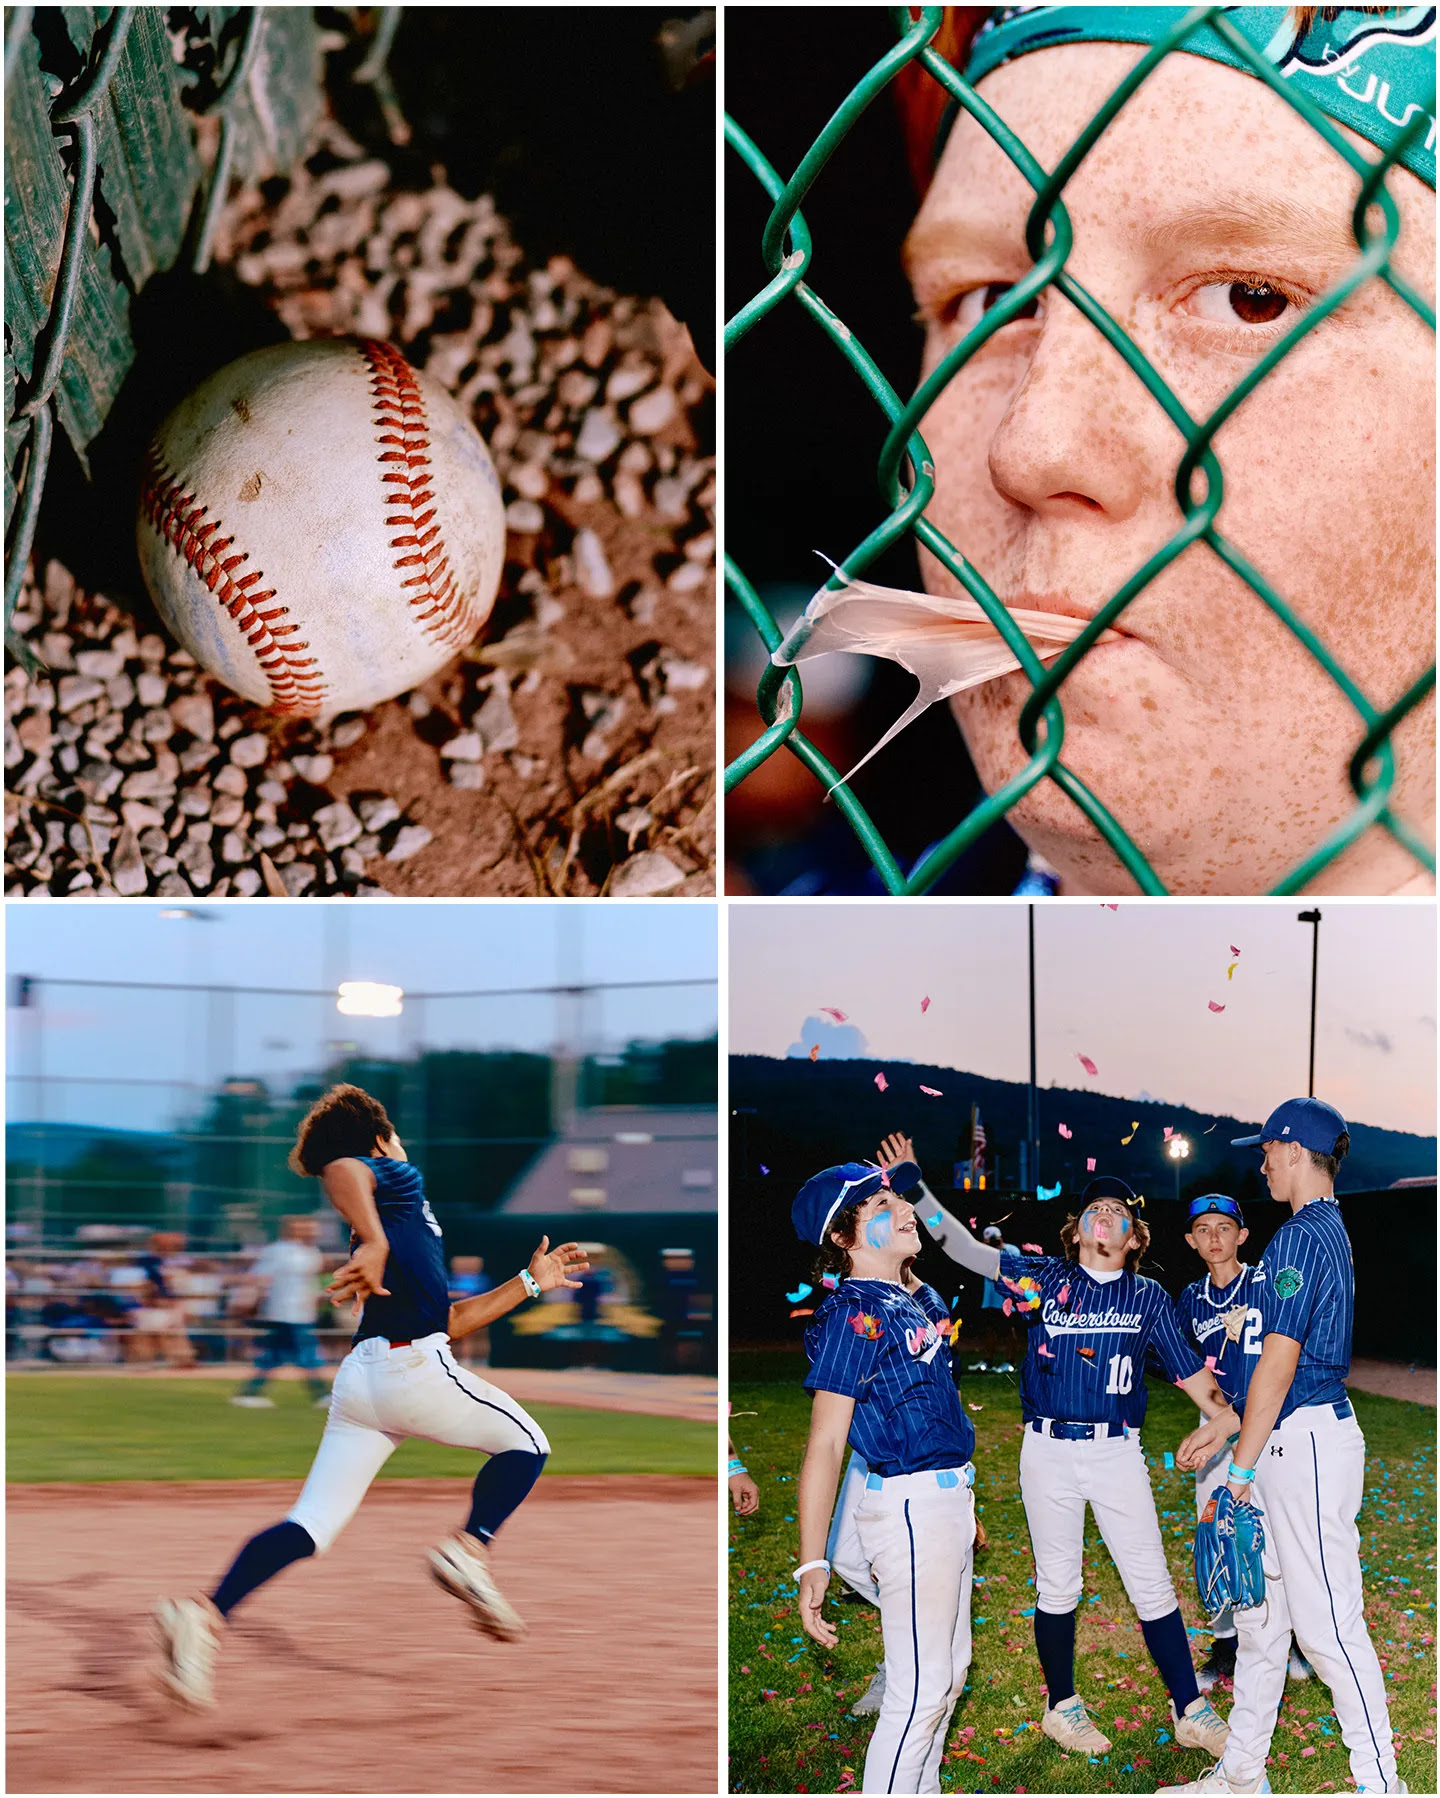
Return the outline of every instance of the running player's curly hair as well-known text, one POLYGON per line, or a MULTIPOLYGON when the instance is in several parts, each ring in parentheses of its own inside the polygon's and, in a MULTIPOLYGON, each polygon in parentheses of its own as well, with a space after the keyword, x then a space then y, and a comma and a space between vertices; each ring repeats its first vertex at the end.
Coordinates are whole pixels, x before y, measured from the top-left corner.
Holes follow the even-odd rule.
MULTIPOLYGON (((827 1274, 836 1274, 841 1280, 851 1276, 852 1266, 849 1251, 854 1245, 862 1202, 840 1209, 832 1219, 827 1230, 825 1243, 821 1246, 813 1268, 812 1279, 819 1286, 827 1274), (834 1239, 837 1235, 841 1240, 837 1243, 834 1239)), ((912 1255, 904 1263, 900 1272, 900 1280, 903 1285, 916 1258, 912 1255)))
MULTIPOLYGON (((1150 1246, 1150 1234, 1147 1224, 1139 1217, 1132 1214, 1131 1240, 1125 1256, 1125 1270, 1137 1274, 1142 1259, 1150 1246)), ((1070 1215, 1059 1232, 1062 1249, 1067 1259, 1078 1260, 1079 1215, 1070 1215)))
POLYGON ((342 1158, 372 1155, 377 1142, 389 1139, 395 1131, 382 1104, 353 1084, 341 1084, 330 1089, 309 1111, 299 1126, 296 1144, 289 1157, 289 1167, 301 1176, 318 1176, 329 1163, 342 1158))

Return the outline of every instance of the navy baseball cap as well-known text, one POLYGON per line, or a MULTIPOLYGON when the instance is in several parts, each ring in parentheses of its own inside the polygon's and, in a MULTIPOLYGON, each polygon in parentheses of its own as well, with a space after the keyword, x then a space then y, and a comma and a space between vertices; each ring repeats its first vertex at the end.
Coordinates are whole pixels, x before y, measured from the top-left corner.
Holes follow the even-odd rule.
POLYGON ((1081 1195, 1082 1207, 1102 1198, 1113 1198, 1121 1201, 1133 1209, 1138 1203, 1136 1194, 1125 1182, 1114 1176, 1098 1176, 1089 1182, 1081 1195))
POLYGON ((1215 1213, 1232 1218, 1242 1227, 1244 1227, 1243 1213, 1239 1204, 1230 1196, 1218 1193, 1210 1193, 1196 1198, 1191 1201, 1188 1208, 1188 1217, 1193 1220, 1210 1213, 1215 1213))
POLYGON ((799 1238, 822 1247, 831 1221, 839 1210, 866 1201, 882 1188, 886 1181, 879 1167, 861 1163, 847 1163, 823 1170, 806 1181, 792 1204, 792 1222, 799 1238))
POLYGON ((1323 1101, 1306 1097, 1286 1100, 1272 1112, 1258 1134, 1238 1139, 1231 1139, 1232 1146, 1247 1147, 1260 1146, 1269 1141, 1295 1142, 1308 1149, 1327 1156, 1333 1155, 1339 1136, 1349 1133, 1346 1121, 1336 1109, 1323 1101))

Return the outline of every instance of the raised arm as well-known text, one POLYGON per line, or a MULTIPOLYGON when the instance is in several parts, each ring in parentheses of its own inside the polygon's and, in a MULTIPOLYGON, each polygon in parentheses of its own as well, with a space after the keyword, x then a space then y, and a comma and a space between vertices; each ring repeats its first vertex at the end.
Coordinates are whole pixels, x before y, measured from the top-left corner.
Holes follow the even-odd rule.
MULTIPOLYGON (((980 1241, 957 1219, 941 1207, 922 1178, 903 1195, 915 1206, 920 1222, 949 1258, 967 1270, 993 1281, 999 1276, 1000 1251, 980 1241)), ((888 1169, 909 1162, 914 1164, 913 1142, 901 1133, 894 1133, 881 1144, 877 1157, 880 1167, 888 1169)))
POLYGON ((834 1625, 821 1614, 830 1571, 824 1564, 824 1551, 855 1403, 854 1397, 818 1390, 814 1394, 810 1432, 799 1480, 797 1504, 800 1529, 800 1566, 809 1569, 798 1574, 800 1619, 807 1634, 829 1648, 838 1644, 838 1633, 834 1625))
POLYGON ((568 1275, 588 1271, 590 1265, 583 1251, 575 1241, 561 1245, 554 1250, 548 1250, 548 1235, 543 1237, 529 1264, 528 1272, 535 1289, 531 1291, 520 1274, 487 1292, 451 1304, 447 1331, 453 1341, 484 1327, 541 1292, 559 1287, 579 1289, 582 1282, 568 1275))

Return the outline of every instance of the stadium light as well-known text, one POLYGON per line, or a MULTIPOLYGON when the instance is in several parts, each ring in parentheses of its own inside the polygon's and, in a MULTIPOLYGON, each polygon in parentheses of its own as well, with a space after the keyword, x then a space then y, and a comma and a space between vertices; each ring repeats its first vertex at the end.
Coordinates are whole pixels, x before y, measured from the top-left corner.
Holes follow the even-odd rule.
POLYGON ((1190 1153, 1190 1142, 1182 1135, 1175 1135, 1170 1138, 1166 1146, 1169 1155, 1174 1165, 1175 1182, 1174 1187, 1174 1195, 1177 1202, 1179 1197, 1180 1166, 1190 1153))
POLYGON ((396 1017, 402 1014, 403 989, 396 986, 363 981, 340 982, 337 999, 337 1010, 345 1016, 375 1017, 396 1017))

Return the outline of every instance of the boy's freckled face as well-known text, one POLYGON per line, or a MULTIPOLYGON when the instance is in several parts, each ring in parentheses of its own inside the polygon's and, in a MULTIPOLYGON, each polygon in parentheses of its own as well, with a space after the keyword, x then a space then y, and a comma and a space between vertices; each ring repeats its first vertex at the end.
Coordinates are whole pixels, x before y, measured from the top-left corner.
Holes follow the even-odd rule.
MULTIPOLYGON (((1189 546, 1119 617, 1125 640, 1091 653, 1066 682, 1064 760, 1129 831, 1168 887, 1191 891, 1260 891, 1274 884, 1353 809, 1345 768, 1361 734, 1357 713, 1311 654, 1206 544, 1189 546)), ((1286 105, 1255 79, 1194 56, 1172 55, 1155 71, 1093 148, 1063 193, 1075 238, 1067 270, 1130 334, 1192 420, 1204 420, 1353 262, 1354 175, 1286 105)), ((1215 529, 1288 601, 1377 707, 1391 705, 1432 662, 1434 641, 1434 335, 1388 287, 1373 281, 1283 358, 1216 435, 1225 488, 1215 529)), ((1077 308, 1052 289, 980 349, 937 400, 921 427, 938 469, 930 517, 1005 601, 1092 616, 1182 525, 1174 484, 1184 440, 1159 404, 1077 308)), ((977 124, 962 115, 911 233, 906 260, 927 325, 926 374, 1031 265, 1022 238, 1034 191, 977 124)), ((979 89, 1047 170, 1143 53, 1137 46, 1089 44, 1028 54, 986 76, 979 89)), ((1022 834, 1077 887, 1130 885, 1074 804, 1045 779, 1010 814, 1022 834)), ((951 700, 987 790, 993 791, 1026 764, 1015 726, 1030 683, 1019 673, 951 700)), ((1434 700, 1396 732, 1399 811, 1429 841, 1434 829, 1434 700)), ((1402 221, 1396 268, 1429 298, 1433 296, 1434 193, 1400 170, 1388 179, 1402 221)), ((1417 872, 1413 859, 1372 832, 1330 875, 1336 889, 1389 890, 1417 872)), ((939 562, 924 556, 924 581, 937 592, 958 590, 939 562)))

